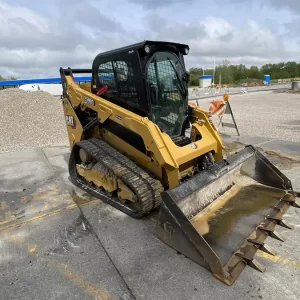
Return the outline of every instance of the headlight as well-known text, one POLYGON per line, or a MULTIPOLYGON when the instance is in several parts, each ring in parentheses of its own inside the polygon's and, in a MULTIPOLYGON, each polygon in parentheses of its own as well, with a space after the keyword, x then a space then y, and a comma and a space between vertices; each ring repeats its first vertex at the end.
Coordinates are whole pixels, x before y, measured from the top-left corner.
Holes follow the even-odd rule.
POLYGON ((145 52, 148 53, 150 52, 150 48, 147 44, 144 48, 145 52))
POLYGON ((187 48, 185 48, 184 51, 186 55, 189 53, 189 49, 187 48))

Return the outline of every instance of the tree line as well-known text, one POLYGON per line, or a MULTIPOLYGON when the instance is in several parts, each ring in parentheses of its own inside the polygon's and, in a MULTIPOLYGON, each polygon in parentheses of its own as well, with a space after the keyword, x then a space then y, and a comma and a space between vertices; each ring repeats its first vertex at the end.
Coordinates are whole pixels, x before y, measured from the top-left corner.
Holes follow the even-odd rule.
POLYGON ((17 80, 17 77, 12 76, 6 77, 2 77, 0 74, 0 81, 13 80, 17 80))
MULTIPOLYGON (((300 77, 300 63, 292 62, 283 62, 275 64, 266 64, 260 67, 255 66, 247 67, 243 64, 237 65, 232 65, 228 60, 224 60, 221 64, 217 65, 215 69, 214 83, 217 84, 240 84, 244 82, 259 81, 264 81, 264 75, 271 75, 271 80, 286 79, 295 78, 300 77)), ((189 68, 190 80, 190 86, 199 86, 199 77, 204 74, 205 75, 213 75, 213 68, 209 69, 205 69, 203 73, 203 68, 189 68)))

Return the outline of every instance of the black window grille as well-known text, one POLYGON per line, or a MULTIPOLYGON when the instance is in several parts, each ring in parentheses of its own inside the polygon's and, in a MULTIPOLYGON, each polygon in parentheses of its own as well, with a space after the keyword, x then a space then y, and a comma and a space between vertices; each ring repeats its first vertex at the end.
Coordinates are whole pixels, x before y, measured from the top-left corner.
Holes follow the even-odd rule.
POLYGON ((101 86, 107 85, 108 89, 100 96, 110 101, 115 102, 119 104, 121 103, 126 107, 133 107, 140 108, 140 103, 137 94, 135 75, 133 71, 132 64, 127 61, 113 61, 104 63, 99 66, 98 75, 101 86))
POLYGON ((180 135, 181 131, 181 127, 185 116, 185 107, 181 90, 182 90, 180 78, 183 70, 178 61, 177 57, 170 53, 164 52, 159 52, 151 61, 148 67, 147 74, 147 82, 153 92, 151 96, 152 104, 152 115, 153 121, 157 124, 166 132, 172 136, 180 135))

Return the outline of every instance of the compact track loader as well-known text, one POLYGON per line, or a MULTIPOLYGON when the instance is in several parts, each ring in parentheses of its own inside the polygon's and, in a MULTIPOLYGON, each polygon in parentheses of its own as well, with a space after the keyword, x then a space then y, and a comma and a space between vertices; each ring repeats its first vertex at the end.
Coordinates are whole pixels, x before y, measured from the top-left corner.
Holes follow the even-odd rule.
POLYGON ((209 111, 188 105, 188 74, 185 68, 184 58, 189 52, 188 45, 166 42, 146 41, 97 55, 90 69, 60 69, 63 89, 62 101, 71 151, 69 163, 70 178, 74 184, 132 217, 140 218, 157 208, 159 209, 155 231, 158 238, 171 247, 211 271, 216 278, 229 285, 235 281, 247 264, 262 272, 265 268, 254 258, 258 248, 272 255, 276 252, 264 243, 269 236, 283 240, 274 228, 279 225, 291 228, 282 218, 290 206, 299 207, 296 200, 300 193, 293 191, 291 182, 264 156, 252 146, 248 146, 239 152, 225 159, 222 150, 222 140, 209 116, 209 111), (77 73, 92 73, 92 82, 77 84, 72 76, 77 73))

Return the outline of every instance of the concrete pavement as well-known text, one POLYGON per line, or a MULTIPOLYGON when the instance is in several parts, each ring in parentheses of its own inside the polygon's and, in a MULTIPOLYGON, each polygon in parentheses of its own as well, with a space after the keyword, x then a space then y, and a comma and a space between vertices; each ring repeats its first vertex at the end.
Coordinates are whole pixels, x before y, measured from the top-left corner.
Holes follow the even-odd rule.
MULTIPOLYGON (((141 220, 133 219, 79 190, 69 183, 67 169, 69 151, 68 147, 47 147, 0 155, 0 202, 0 261, 1 271, 0 275, 1 299, 179 299, 296 299, 300 298, 298 283, 300 279, 300 237, 300 209, 291 208, 286 216, 287 221, 296 226, 294 230, 277 229, 286 236, 287 241, 282 243, 270 238, 266 242, 279 252, 274 258, 259 251, 258 259, 267 267, 266 273, 260 273, 249 267, 245 269, 233 286, 229 287, 218 281, 206 270, 165 245, 154 236, 154 226, 158 211, 141 220)), ((300 145, 262 138, 244 137, 224 137, 227 153, 233 152, 247 144, 255 144, 291 179, 295 189, 300 190, 300 145), (274 152, 280 145, 280 154, 274 152)))
MULTIPOLYGON (((295 142, 300 143, 300 121, 299 116, 300 106, 299 97, 297 94, 287 93, 276 93, 272 91, 263 91, 250 94, 231 95, 229 101, 237 126, 241 135, 256 136, 295 142)), ((203 98, 193 102, 198 102, 199 106, 205 109, 209 109, 211 99, 203 98)), ((217 129, 225 134, 235 135, 236 133, 235 129, 221 126, 217 129)), ((231 116, 227 114, 223 116, 223 122, 228 123, 233 123, 231 116)), ((218 116, 214 115, 213 120, 217 126, 219 123, 218 116)), ((222 99, 222 95, 214 98, 214 100, 218 100, 222 99)))
POLYGON ((126 284, 99 241, 97 236, 82 213, 78 205, 84 205, 93 199, 69 185, 66 170, 68 154, 68 149, 60 147, 49 148, 28 150, 9 154, 0 155, 1 204, 0 215, 0 258, 1 272, 0 277, 1 299, 131 299, 131 293, 126 284))

